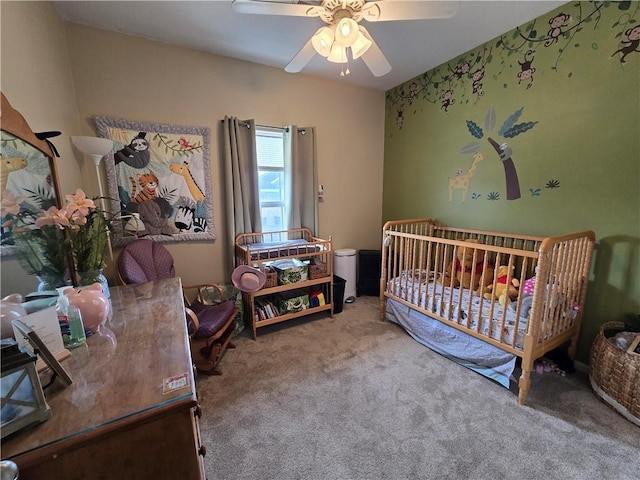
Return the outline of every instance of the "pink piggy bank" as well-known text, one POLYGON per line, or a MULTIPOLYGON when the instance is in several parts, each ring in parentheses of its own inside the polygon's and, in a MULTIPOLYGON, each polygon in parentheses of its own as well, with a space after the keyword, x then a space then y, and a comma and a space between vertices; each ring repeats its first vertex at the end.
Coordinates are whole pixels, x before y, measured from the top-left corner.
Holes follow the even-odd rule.
POLYGON ((2 298, 0 305, 0 313, 1 327, 0 332, 3 339, 13 337, 13 330, 11 321, 27 315, 27 312, 21 304, 22 300, 22 296, 18 294, 12 294, 2 298))
POLYGON ((81 313, 85 329, 97 332, 108 317, 110 310, 110 305, 108 299, 102 292, 102 285, 99 283, 95 283, 89 286, 79 289, 71 287, 62 291, 69 299, 69 303, 79 308, 81 313))

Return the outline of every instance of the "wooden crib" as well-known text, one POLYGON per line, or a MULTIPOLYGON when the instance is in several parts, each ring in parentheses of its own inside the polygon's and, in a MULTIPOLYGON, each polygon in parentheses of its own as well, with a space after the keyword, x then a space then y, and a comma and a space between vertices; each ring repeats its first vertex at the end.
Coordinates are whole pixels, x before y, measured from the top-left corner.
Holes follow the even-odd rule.
POLYGON ((385 320, 388 299, 392 300, 522 359, 522 372, 518 382, 519 389, 518 402, 524 406, 530 387, 530 376, 535 360, 570 340, 569 354, 573 359, 584 307, 595 238, 593 231, 581 232, 546 238, 521 234, 504 233, 440 226, 430 219, 388 221, 383 228, 383 241, 380 292, 380 319, 385 320), (532 295, 526 295, 522 290, 503 306, 498 301, 485 298, 483 294, 488 290, 495 290, 499 279, 493 275, 495 266, 509 266, 506 283, 522 286, 526 280, 536 276, 532 295), (473 254, 480 262, 473 262, 471 276, 477 275, 483 285, 477 291, 452 286, 449 279, 456 274, 453 267, 456 252, 473 254))

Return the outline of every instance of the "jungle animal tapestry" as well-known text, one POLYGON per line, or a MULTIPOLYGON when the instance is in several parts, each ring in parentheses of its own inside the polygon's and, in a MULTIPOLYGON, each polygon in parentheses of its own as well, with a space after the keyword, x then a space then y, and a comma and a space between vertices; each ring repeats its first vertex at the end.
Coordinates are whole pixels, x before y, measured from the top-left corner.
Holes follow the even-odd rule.
POLYGON ((116 243, 123 243, 123 238, 150 236, 156 241, 165 242, 212 240, 216 238, 213 220, 213 208, 211 188, 210 145, 210 129, 203 127, 176 126, 157 124, 139 123, 117 118, 94 117, 99 135, 114 141, 114 154, 107 158, 106 168, 109 196, 113 211, 121 211, 125 235, 117 236, 116 243))

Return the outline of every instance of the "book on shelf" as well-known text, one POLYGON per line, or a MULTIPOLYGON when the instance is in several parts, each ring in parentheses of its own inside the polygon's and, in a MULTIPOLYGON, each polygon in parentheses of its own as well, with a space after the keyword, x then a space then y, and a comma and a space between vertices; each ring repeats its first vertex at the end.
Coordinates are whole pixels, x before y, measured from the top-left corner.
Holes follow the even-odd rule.
POLYGON ((281 314, 277 308, 271 301, 261 299, 255 301, 255 309, 258 316, 259 320, 264 320, 273 318, 278 316, 281 314))

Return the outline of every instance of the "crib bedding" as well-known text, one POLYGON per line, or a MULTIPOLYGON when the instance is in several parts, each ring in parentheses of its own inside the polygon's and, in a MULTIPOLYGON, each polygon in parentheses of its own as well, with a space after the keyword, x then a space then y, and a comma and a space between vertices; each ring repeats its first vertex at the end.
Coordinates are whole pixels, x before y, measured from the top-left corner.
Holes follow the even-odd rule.
POLYGON ((399 325, 413 338, 421 344, 459 364, 495 381, 506 388, 509 388, 510 382, 516 363, 516 356, 445 324, 388 297, 386 301, 386 319, 399 325))
POLYGON ((403 271, 398 277, 390 280, 388 291, 395 293, 398 297, 408 299, 414 305, 446 318, 477 332, 520 350, 523 348, 527 324, 527 318, 517 317, 511 309, 503 309, 498 302, 493 302, 483 298, 466 289, 452 288, 435 281, 433 274, 424 270, 403 271))

